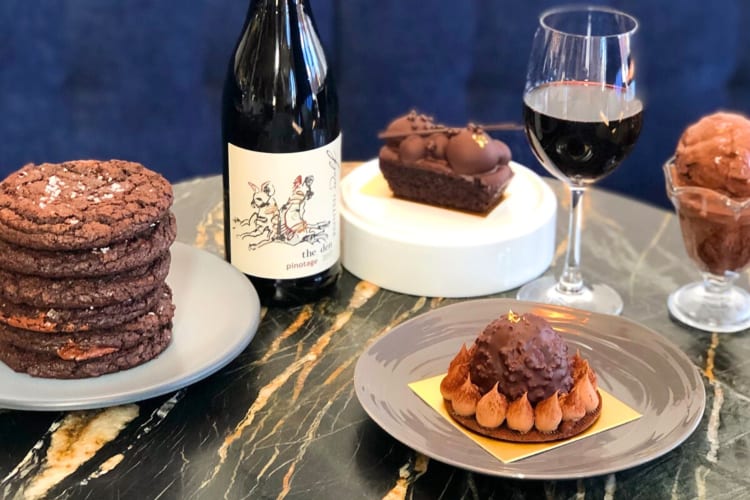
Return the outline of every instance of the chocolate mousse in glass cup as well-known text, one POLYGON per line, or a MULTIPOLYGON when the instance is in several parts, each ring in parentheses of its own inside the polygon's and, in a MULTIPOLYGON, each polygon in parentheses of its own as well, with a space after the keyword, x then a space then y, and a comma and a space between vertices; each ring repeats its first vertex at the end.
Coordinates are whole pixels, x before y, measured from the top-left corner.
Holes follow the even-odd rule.
POLYGON ((702 280, 688 284, 671 293, 666 304, 674 319, 700 330, 714 332, 736 332, 750 328, 750 294, 734 283, 750 262, 750 121, 739 115, 727 113, 716 113, 702 119, 687 129, 680 140, 675 157, 669 159, 663 166, 667 193, 676 210, 687 254, 700 270, 702 280))

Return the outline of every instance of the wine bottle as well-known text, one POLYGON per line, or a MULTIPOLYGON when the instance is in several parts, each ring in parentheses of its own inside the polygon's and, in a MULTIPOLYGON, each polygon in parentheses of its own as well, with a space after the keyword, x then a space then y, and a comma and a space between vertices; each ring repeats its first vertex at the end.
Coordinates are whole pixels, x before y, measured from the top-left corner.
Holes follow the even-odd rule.
POLYGON ((318 299, 333 290, 341 271, 338 202, 338 187, 340 176, 341 138, 336 90, 311 11, 309 0, 251 0, 242 32, 229 63, 222 101, 224 228, 226 259, 250 278, 263 303, 268 305, 299 304, 318 299))

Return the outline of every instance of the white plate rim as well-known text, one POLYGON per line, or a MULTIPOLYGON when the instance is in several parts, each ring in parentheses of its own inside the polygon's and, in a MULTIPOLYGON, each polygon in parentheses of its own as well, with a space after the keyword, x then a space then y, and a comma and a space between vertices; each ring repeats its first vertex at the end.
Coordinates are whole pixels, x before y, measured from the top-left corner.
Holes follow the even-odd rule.
POLYGON ((174 242, 171 248, 171 263, 167 283, 172 289, 174 302, 176 307, 172 342, 158 357, 138 366, 118 372, 87 379, 72 379, 66 380, 39 378, 15 372, 0 361, 0 409, 36 411, 60 411, 93 409, 136 402, 176 391, 207 377, 225 366, 239 355, 250 343, 254 337, 260 321, 260 302, 256 291, 248 279, 231 265, 216 255, 181 242, 174 242), (210 310, 213 340, 207 349, 194 348, 204 332, 198 332, 205 310, 189 307, 194 303, 224 304, 233 314, 221 314, 225 311, 210 310), (200 355, 187 360, 178 359, 184 348, 200 355), (39 398, 34 395, 40 391, 55 392, 55 397, 39 398), (202 286, 211 282, 221 283, 222 287, 202 286), (190 287, 183 286, 187 280, 193 280, 190 287))

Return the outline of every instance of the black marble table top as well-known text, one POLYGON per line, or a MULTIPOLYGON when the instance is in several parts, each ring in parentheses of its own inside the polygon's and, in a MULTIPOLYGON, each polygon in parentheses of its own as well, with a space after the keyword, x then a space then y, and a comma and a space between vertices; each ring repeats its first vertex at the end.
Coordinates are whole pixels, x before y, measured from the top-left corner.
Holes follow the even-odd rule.
MULTIPOLYGON (((251 345, 220 372, 179 391, 145 401, 97 410, 62 412, 0 411, 0 499, 52 499, 192 499, 291 498, 320 499, 593 498, 750 499, 750 446, 750 341, 745 334, 711 334, 688 329, 671 321, 665 308, 668 293, 699 276, 686 256, 674 213, 593 188, 587 196, 582 255, 585 277, 610 283, 622 294, 625 304, 623 315, 658 332, 679 346, 702 373, 707 395, 706 411, 697 429, 682 445, 649 463, 613 474, 567 481, 532 481, 485 476, 449 466, 409 449, 379 428, 360 407, 352 382, 356 361, 368 344, 406 319, 459 300, 410 296, 387 291, 345 272, 333 297, 293 309, 263 308, 261 324, 251 345)), ((174 210, 179 221, 178 240, 222 255, 221 178, 212 177, 176 184, 174 210)), ((558 216, 558 245, 553 267, 562 262, 568 203, 559 182, 551 182, 561 201, 558 216)), ((514 290, 496 296, 512 297, 514 290)), ((747 287, 747 275, 740 282, 747 287)))

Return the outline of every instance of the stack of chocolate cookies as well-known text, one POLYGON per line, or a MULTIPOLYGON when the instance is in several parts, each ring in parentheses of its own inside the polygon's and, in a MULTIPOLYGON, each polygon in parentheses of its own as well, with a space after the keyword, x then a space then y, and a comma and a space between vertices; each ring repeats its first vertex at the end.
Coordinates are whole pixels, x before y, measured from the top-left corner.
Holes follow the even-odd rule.
POLYGON ((170 344, 174 311, 171 292, 165 281, 170 265, 170 247, 176 236, 176 222, 171 210, 173 198, 171 184, 160 175, 137 163, 117 160, 103 161, 84 160, 55 164, 27 165, 0 182, 0 359, 14 370, 41 377, 64 378, 92 377, 133 367, 154 358, 170 344))

